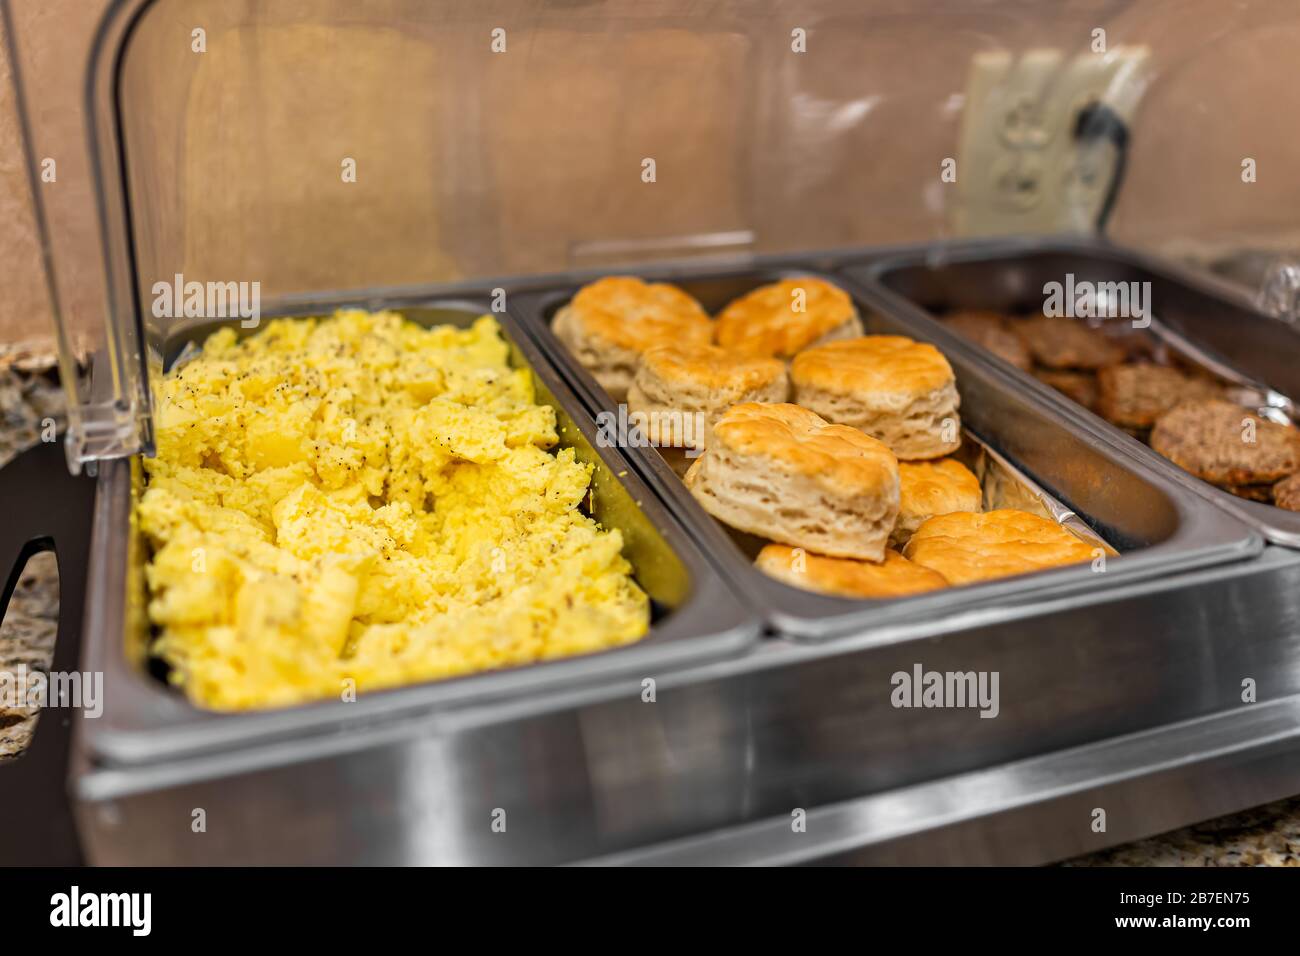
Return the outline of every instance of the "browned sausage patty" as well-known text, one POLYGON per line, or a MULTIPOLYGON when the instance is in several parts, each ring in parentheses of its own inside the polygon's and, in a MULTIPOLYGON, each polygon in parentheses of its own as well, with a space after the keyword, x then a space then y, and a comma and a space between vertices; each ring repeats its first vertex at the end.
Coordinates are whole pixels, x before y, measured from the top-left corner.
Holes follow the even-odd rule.
POLYGON ((1117 425, 1133 428, 1150 428, 1160 415, 1185 400, 1221 398, 1221 390, 1217 384, 1207 379, 1190 376, 1174 368, 1149 364, 1125 364, 1103 368, 1098 373, 1098 409, 1103 417, 1117 425))
POLYGON ((1300 432, 1293 428, 1262 419, 1240 406, 1221 400, 1196 400, 1184 402, 1157 418, 1151 434, 1151 447, 1192 474, 1221 486, 1250 485, 1275 481, 1300 470, 1300 432))
POLYGON ((1089 327, 1081 320, 1058 317, 1035 317, 1017 323, 1015 327, 1022 341, 1039 364, 1055 369, 1095 369, 1118 363, 1125 358, 1125 349, 1109 340, 1103 333, 1089 327))
POLYGON ((996 312, 981 310, 964 310, 951 313, 944 318, 944 324, 965 338, 977 344, 1018 368, 1028 370, 1031 364, 1029 352, 1019 336, 1012 330, 1004 316, 996 312))

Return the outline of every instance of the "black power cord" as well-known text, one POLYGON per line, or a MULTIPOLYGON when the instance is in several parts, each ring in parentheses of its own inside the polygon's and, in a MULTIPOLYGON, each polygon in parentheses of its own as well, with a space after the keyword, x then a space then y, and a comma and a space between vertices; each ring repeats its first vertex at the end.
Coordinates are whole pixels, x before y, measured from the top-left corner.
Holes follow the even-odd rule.
POLYGON ((1076 141, 1091 141, 1102 140, 1109 141, 1116 149, 1116 162, 1096 223, 1097 233, 1103 233, 1113 209, 1125 173, 1130 134, 1124 120, 1108 106, 1096 101, 1082 109, 1077 116, 1073 133, 1076 141))

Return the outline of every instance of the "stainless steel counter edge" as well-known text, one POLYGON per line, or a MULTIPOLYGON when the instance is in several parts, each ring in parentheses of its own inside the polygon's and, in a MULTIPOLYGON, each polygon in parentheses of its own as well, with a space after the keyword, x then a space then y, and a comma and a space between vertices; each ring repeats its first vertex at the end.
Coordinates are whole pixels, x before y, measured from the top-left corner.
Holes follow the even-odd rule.
POLYGON ((804 831, 793 832, 790 815, 583 861, 577 865, 699 866, 780 865, 833 862, 860 865, 1010 865, 1041 864, 1093 852, 1294 794, 1300 787, 1300 696, 1293 696, 1025 760, 832 805, 807 809, 804 831), (1106 829, 1099 833, 1091 825, 1096 807, 1107 809, 1106 829), (1143 813, 1123 812, 1140 802, 1143 813), (1050 825, 1065 820, 1074 825, 1050 825))

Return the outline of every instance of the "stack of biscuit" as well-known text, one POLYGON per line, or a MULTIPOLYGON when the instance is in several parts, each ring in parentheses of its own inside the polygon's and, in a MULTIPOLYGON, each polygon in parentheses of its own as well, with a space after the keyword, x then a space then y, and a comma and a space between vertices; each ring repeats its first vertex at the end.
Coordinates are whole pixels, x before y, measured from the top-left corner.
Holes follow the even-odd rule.
POLYGON ((795 356, 790 368, 795 401, 830 420, 855 427, 888 444, 901 460, 928 460, 948 454, 960 447, 959 397, 953 372, 946 358, 934 347, 897 335, 862 336, 813 347, 795 356))
POLYGON ((830 283, 814 277, 802 276, 761 286, 729 303, 717 316, 717 343, 725 349, 790 360, 805 348, 861 335, 863 330, 855 305, 847 293, 830 283))
POLYGON ((799 405, 748 403, 731 407, 717 423, 705 454, 686 472, 686 485, 709 513, 735 529, 830 556, 881 562, 898 514, 900 494, 897 459, 885 444, 849 426, 832 424, 799 405))
POLYGON ((942 317, 949 328, 1037 378, 1142 441, 1189 472, 1237 496, 1300 511, 1300 458, 1296 450, 1300 432, 1296 428, 1262 419, 1246 407, 1227 400, 1226 387, 1197 370, 1176 367, 1154 340, 1117 323, 1111 336, 1077 319, 1037 317, 1021 318, 990 311, 959 310, 942 317), (1020 350, 1009 344, 1009 336, 1019 339, 1020 350))
MULTIPOLYGON (((631 376, 623 391, 608 390, 639 419, 706 511, 732 529, 767 540, 755 560, 759 570, 797 587, 845 597, 885 599, 1090 559, 1094 550, 1057 523, 1015 509, 983 513, 983 493, 977 476, 951 456, 961 445, 960 398, 952 368, 938 348, 897 335, 866 335, 852 298, 821 278, 797 277, 762 286, 728 304, 713 321, 713 343, 681 334, 673 343, 649 342, 645 334, 614 356, 576 321, 591 309, 572 310, 592 287, 588 286, 557 319, 557 332, 599 381, 616 371, 615 386, 631 376), (689 416, 703 425, 683 428, 689 416)), ((674 302, 674 320, 686 328, 695 312, 658 287, 619 279, 618 294, 674 302)), ((633 301, 630 314, 639 326, 651 306, 633 301)), ((1003 329, 1002 347, 1021 341, 1003 329)), ((618 338, 607 328, 601 328, 604 341, 618 338)))
POLYGON ((555 316, 553 330, 606 391, 618 402, 624 401, 635 376, 636 366, 643 352, 656 346, 678 344, 709 344, 713 335, 713 322, 694 298, 675 286, 665 283, 646 283, 635 277, 607 277, 585 286, 555 316))
POLYGON ((785 402, 789 389, 786 365, 778 359, 734 353, 713 345, 701 344, 655 346, 642 354, 626 398, 629 409, 670 464, 680 475, 708 444, 713 427, 724 412, 733 405, 749 402, 785 402))

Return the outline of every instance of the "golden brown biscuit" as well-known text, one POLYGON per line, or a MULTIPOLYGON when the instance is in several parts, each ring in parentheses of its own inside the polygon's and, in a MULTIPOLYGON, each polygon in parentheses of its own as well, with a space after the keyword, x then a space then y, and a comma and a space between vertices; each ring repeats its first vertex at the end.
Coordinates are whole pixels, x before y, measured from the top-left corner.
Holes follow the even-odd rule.
POLYGON ((935 347, 900 336, 866 336, 826 344, 800 353, 791 365, 791 379, 795 401, 834 422, 853 426, 885 442, 901 460, 939 458, 960 446, 959 398, 954 373, 946 358, 935 347))
POLYGON ((847 293, 828 282, 814 277, 796 277, 760 287, 730 303, 717 315, 716 340, 722 347, 758 355, 788 359, 805 348, 819 343, 863 334, 855 305, 847 293))
POLYGON ((934 517, 923 523, 911 537, 903 553, 909 560, 940 572, 951 584, 956 585, 1033 572, 1059 566, 1091 561, 1095 556, 1096 547, 1085 542, 1054 521, 1026 512, 1008 509, 979 513, 958 512, 934 517))
POLYGON ((1157 419, 1150 438, 1151 447, 1187 471, 1209 482, 1223 486, 1242 486, 1276 481, 1300 469, 1300 433, 1294 428, 1262 419, 1240 406, 1221 400, 1195 400, 1181 403, 1157 419))
POLYGON ((1081 405, 1091 410, 1095 409, 1098 397, 1098 388, 1096 376, 1090 372, 1084 372, 1038 368, 1033 373, 1037 378, 1081 405))
POLYGON ((789 387, 785 363, 777 359, 743 354, 709 345, 687 344, 659 346, 648 350, 640 357, 633 383, 626 396, 629 412, 645 420, 643 427, 652 441, 659 446, 706 448, 708 433, 721 414, 732 405, 747 402, 785 402, 789 387))
POLYGON ((933 516, 960 511, 977 512, 982 510, 982 489, 978 479, 970 470, 956 460, 947 458, 931 462, 900 462, 900 506, 898 520, 890 540, 893 547, 902 547, 920 525, 933 516))
POLYGON ((1272 503, 1280 508, 1292 511, 1300 511, 1300 472, 1296 472, 1272 486, 1272 503))
POLYGON ((1121 427, 1142 429, 1151 427, 1159 415, 1185 400, 1218 398, 1223 390, 1215 383, 1206 379, 1187 375, 1175 368, 1150 364, 1123 364, 1103 368, 1097 374, 1099 395, 1096 408, 1104 418, 1121 427))
POLYGON ((898 513, 899 485, 897 461, 887 446, 855 429, 826 422, 811 411, 792 404, 743 403, 730 408, 715 425, 707 450, 687 472, 685 482, 707 512, 733 528, 827 555, 880 561, 898 513))
POLYGON ((666 283, 646 283, 637 278, 620 276, 600 279, 585 286, 554 316, 553 331, 616 402, 623 401, 634 376, 637 359, 646 349, 665 344, 708 344, 712 339, 713 323, 696 300, 679 288, 666 283))
POLYGON ((962 310, 950 313, 943 318, 944 324, 965 338, 989 351, 1015 367, 1028 371, 1032 362, 1027 348, 1002 314, 984 310, 962 310))
POLYGON ((1019 321, 1014 327, 1036 361, 1050 368, 1096 369, 1122 361, 1124 357, 1124 349, 1110 341, 1103 333, 1089 327, 1083 320, 1060 317, 1039 317, 1019 321))
POLYGON ((779 544, 769 544, 761 550, 754 565, 766 574, 797 588, 850 598, 881 599, 899 597, 944 588, 948 584, 939 573, 910 562, 893 549, 887 550, 883 562, 871 562, 852 559, 827 557, 779 544))

